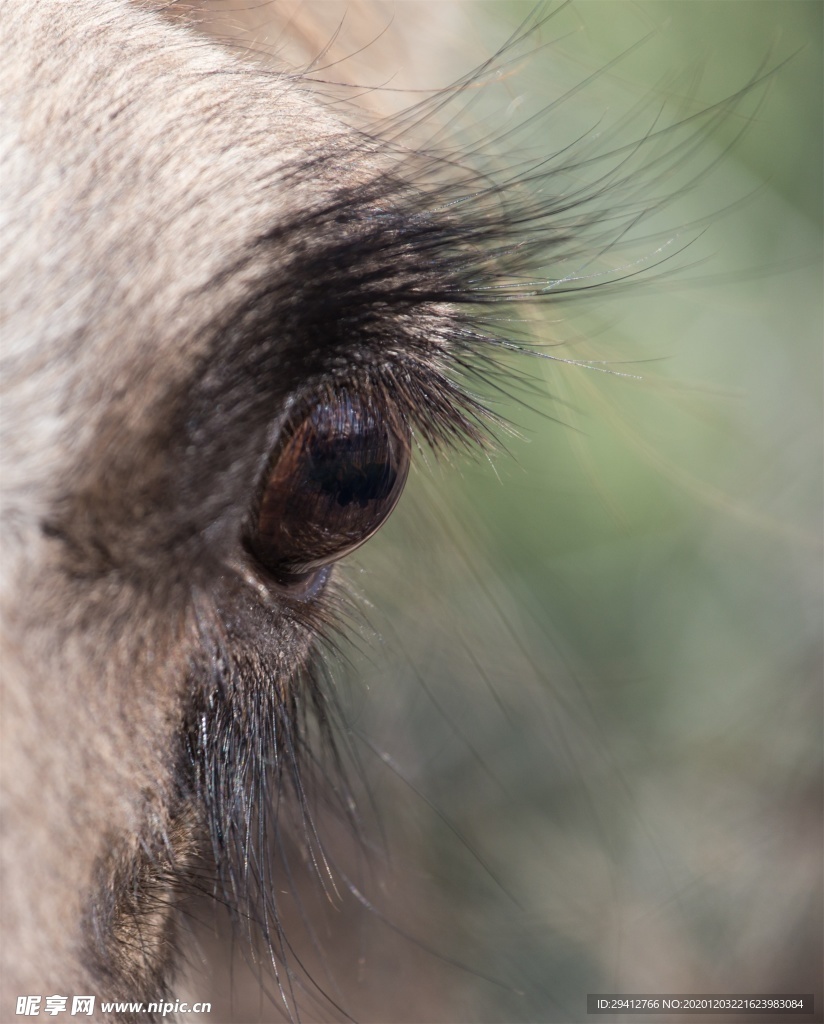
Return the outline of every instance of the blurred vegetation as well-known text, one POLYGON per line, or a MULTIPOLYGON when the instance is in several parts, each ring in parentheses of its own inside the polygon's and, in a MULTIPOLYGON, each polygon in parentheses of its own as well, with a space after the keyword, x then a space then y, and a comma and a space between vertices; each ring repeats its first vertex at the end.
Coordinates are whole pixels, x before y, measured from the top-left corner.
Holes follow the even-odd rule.
MULTIPOLYGON (((651 215, 591 260, 557 268, 548 252, 546 277, 577 272, 582 284, 630 276, 623 284, 583 291, 574 301, 533 302, 510 328, 541 354, 510 359, 512 401, 491 393, 493 409, 515 427, 494 459, 418 460, 398 511, 342 571, 371 605, 354 630, 348 671, 331 670, 364 783, 358 800, 365 841, 351 844, 334 821, 321 823, 331 866, 322 888, 310 865, 290 921, 284 880, 284 928, 307 982, 304 1018, 373 1021, 585 1021, 587 992, 813 992, 822 1008, 822 437, 822 3, 592 1, 544 6, 545 24, 505 58, 505 70, 448 108, 450 143, 489 136, 505 167, 556 154, 602 156, 558 175, 546 188, 584 186, 621 163, 643 174, 651 215)), ((531 2, 312 5, 293 54, 288 29, 266 36, 272 5, 222 1, 235 20, 219 31, 296 63, 313 59, 319 81, 359 81, 358 98, 401 106, 471 70, 534 14, 531 2)), ((237 1021, 278 1016, 236 963, 213 983, 229 996, 237 1021)))
MULTIPOLYGON (((349 719, 387 831, 392 871, 381 912, 408 935, 428 937, 433 955, 401 939, 394 969, 413 973, 418 992, 430 985, 432 1020, 584 1020, 586 992, 815 991, 821 1007, 822 923, 822 276, 822 5, 818 3, 610 3, 573 4, 547 21, 532 59, 491 87, 489 124, 512 115, 523 121, 567 97, 518 136, 525 146, 556 147, 586 130, 628 143, 667 119, 687 118, 769 74, 701 145, 682 173, 655 182, 673 201, 642 229, 647 241, 622 240, 602 258, 613 269, 674 240, 678 255, 621 287, 528 311, 533 342, 545 352, 616 372, 521 356, 516 370, 533 378, 522 400, 494 405, 518 430, 495 460, 420 467, 397 514, 349 572, 376 607, 349 694, 349 719)), ((531 4, 479 5, 478 36, 491 47, 529 15, 531 4)), ((383 1019, 364 991, 363 1019, 383 1019)), ((364 956, 376 975, 387 953, 364 956)))

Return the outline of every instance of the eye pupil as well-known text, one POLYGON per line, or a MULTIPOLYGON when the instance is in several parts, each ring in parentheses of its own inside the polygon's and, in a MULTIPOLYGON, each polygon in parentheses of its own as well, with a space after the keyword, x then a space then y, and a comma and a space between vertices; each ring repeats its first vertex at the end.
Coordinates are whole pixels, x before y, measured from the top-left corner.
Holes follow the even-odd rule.
POLYGON ((409 462, 409 438, 378 413, 356 398, 345 396, 330 405, 320 405, 287 430, 266 477, 257 519, 249 541, 253 552, 265 567, 285 580, 308 573, 343 556, 367 540, 382 524, 396 504, 405 483, 409 462))
POLYGON ((363 453, 346 439, 336 439, 329 444, 323 445, 316 443, 311 446, 311 469, 307 474, 307 480, 316 485, 320 491, 344 507, 356 501, 360 508, 365 508, 372 501, 385 501, 391 494, 399 475, 390 463, 377 457, 373 461, 365 462, 363 453))

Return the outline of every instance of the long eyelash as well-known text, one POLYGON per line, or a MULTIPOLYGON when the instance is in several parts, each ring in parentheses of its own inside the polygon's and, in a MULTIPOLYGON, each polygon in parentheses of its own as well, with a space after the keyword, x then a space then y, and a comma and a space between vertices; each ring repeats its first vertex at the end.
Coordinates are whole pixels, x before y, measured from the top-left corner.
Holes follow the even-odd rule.
MULTIPOLYGON (((713 106, 663 125, 655 112, 651 127, 633 143, 610 145, 610 138, 583 136, 559 156, 527 164, 495 166, 479 152, 461 156, 445 150, 406 148, 396 122, 391 122, 347 151, 316 152, 290 170, 295 181, 330 179, 362 182, 331 193, 327 202, 258 241, 262 247, 288 239, 323 238, 320 244, 297 246, 290 279, 301 283, 293 302, 300 307, 300 339, 311 338, 320 377, 337 378, 321 368, 340 354, 340 381, 351 380, 353 356, 361 367, 359 385, 393 393, 401 416, 434 448, 475 447, 488 441, 490 428, 500 424, 488 407, 497 389, 509 396, 513 374, 504 355, 516 352, 613 373, 609 368, 549 354, 519 326, 518 310, 526 303, 560 303, 595 290, 601 293, 641 277, 648 283, 686 269, 677 261, 703 229, 704 221, 644 233, 644 226, 709 174, 747 130, 747 118, 716 158, 702 159, 703 146, 781 66, 757 72, 739 91, 713 106), (364 181, 362 167, 378 162, 381 169, 364 181)), ((416 107, 413 120, 429 116, 444 99, 439 96, 416 107)), ((447 93, 446 101, 459 102, 466 82, 447 93)), ((499 58, 526 36, 519 35, 501 51, 499 58)), ((260 294, 251 303, 265 310, 260 294)), ((312 379, 312 367, 304 365, 305 376, 312 379)))
MULTIPOLYGON (((337 388, 354 384, 433 449, 484 446, 501 421, 491 410, 497 390, 507 393, 520 385, 505 362, 511 351, 555 359, 532 342, 520 324, 517 307, 533 301, 558 303, 594 289, 602 291, 637 277, 664 274, 672 254, 682 252, 702 225, 692 224, 641 235, 640 228, 713 169, 711 160, 684 178, 682 167, 772 72, 760 71, 738 92, 713 107, 661 127, 656 116, 636 143, 623 146, 586 133, 566 152, 530 165, 494 167, 478 150, 459 156, 444 146, 409 150, 406 135, 450 101, 460 103, 471 84, 505 62, 542 20, 531 21, 479 73, 379 127, 346 153, 320 151, 291 169, 294 180, 353 179, 362 183, 331 192, 325 203, 259 240, 259 247, 281 245, 283 238, 323 240, 295 247, 289 278, 302 284, 293 301, 305 348, 316 354, 317 366, 300 364, 310 386, 333 401, 337 388), (609 254, 618 265, 597 273, 593 268, 609 254), (362 167, 377 162, 382 168, 364 181, 362 167), (630 235, 646 258, 631 258, 630 235)), ((335 901, 338 873, 318 833, 313 810, 324 799, 356 836, 361 827, 345 777, 358 766, 354 750, 342 748, 338 714, 318 645, 332 648, 354 614, 343 587, 334 585, 317 603, 295 604, 290 623, 298 647, 309 637, 316 651, 299 674, 260 658, 240 671, 234 646, 214 624, 218 618, 205 606, 198 618, 209 683, 198 695, 184 734, 185 757, 206 816, 221 895, 245 936, 261 935, 286 1014, 296 1016, 297 989, 313 984, 294 969, 295 955, 284 932, 277 890, 285 887, 300 902, 283 836, 294 832, 320 887, 335 901)), ((251 297, 248 308, 266 311, 266 291, 251 297)))

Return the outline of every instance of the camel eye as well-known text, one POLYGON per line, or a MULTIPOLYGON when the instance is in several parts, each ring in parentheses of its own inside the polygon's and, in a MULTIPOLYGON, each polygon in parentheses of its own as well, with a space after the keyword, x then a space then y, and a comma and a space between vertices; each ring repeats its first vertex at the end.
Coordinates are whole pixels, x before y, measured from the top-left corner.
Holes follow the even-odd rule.
POLYGON ((398 501, 408 473, 410 454, 408 430, 353 395, 337 395, 333 401, 319 405, 287 428, 268 471, 249 543, 254 555, 282 583, 292 583, 338 559, 360 546, 379 529, 398 501))

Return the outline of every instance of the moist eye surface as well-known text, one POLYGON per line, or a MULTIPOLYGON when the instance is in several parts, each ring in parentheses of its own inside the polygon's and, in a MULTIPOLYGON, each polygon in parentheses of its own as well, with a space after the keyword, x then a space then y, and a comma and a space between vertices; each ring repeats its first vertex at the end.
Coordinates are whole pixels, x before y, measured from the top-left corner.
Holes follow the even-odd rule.
POLYGON ((407 477, 410 458, 409 434, 405 427, 353 394, 338 394, 330 401, 322 402, 287 426, 267 471, 250 541, 252 552, 267 570, 286 582, 331 563, 357 548, 376 532, 396 505, 407 477))

